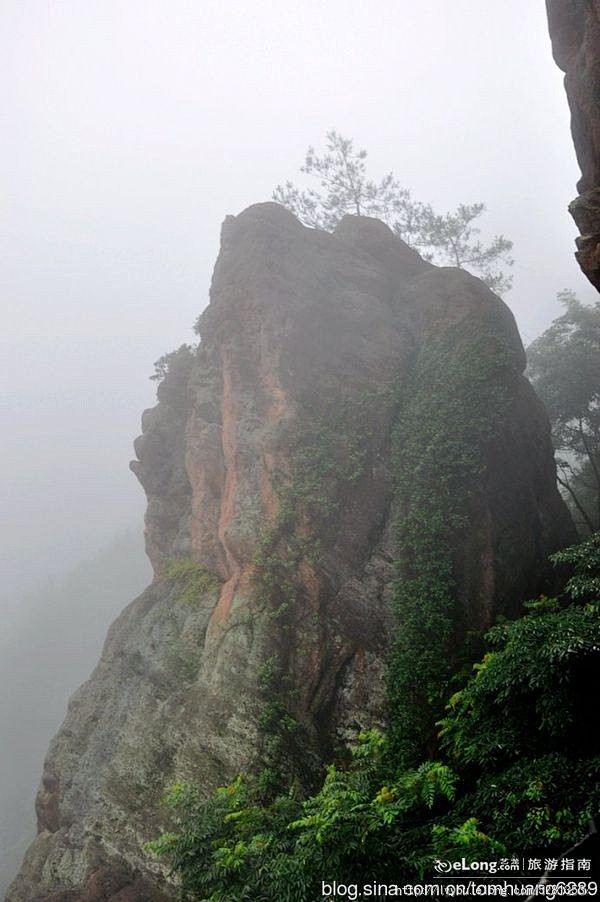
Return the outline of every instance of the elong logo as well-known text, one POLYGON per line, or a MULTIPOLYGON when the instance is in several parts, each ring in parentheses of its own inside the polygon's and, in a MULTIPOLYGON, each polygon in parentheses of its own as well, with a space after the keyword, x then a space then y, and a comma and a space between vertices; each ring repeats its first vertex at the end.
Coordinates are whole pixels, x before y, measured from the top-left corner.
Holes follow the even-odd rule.
POLYGON ((446 874, 452 871, 468 873, 474 872, 486 872, 494 875, 498 869, 498 861, 480 861, 468 862, 464 857, 459 861, 452 862, 436 859, 434 862, 434 868, 436 872, 446 874))

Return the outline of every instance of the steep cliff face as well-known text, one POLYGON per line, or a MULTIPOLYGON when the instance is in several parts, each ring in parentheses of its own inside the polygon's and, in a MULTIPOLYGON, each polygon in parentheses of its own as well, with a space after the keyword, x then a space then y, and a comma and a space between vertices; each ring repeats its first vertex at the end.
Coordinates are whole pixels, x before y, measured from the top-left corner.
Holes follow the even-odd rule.
POLYGON ((565 73, 565 86, 571 113, 571 130, 582 177, 577 186, 580 195, 570 204, 569 209, 581 233, 577 241, 577 259, 583 271, 595 287, 600 290, 600 2, 596 0, 546 0, 550 32, 554 58, 557 64, 565 73))
POLYGON ((490 359, 503 354, 494 376, 505 399, 482 449, 482 462, 469 487, 469 523, 452 537, 456 585, 469 626, 481 628, 539 588, 545 555, 573 538, 571 521, 557 493, 547 418, 522 374, 525 359, 514 321, 506 306, 479 281, 463 271, 431 267, 376 220, 347 216, 333 235, 307 229, 280 206, 263 203, 225 221, 209 306, 200 319, 201 343, 197 353, 178 356, 159 390, 159 405, 145 414, 133 468, 148 494, 147 547, 156 575, 152 585, 113 623, 95 674, 72 698, 65 723, 50 747, 37 804, 40 831, 7 898, 13 902, 37 900, 159 900, 172 894, 168 880, 142 846, 164 822, 157 800, 174 779, 194 779, 209 790, 241 770, 263 766, 268 749, 264 713, 267 698, 275 693, 298 724, 293 743, 280 749, 280 762, 304 785, 334 745, 368 726, 385 722, 384 661, 394 627, 390 611, 400 496, 394 493, 394 462, 402 453, 395 428, 416 363, 425 348, 445 342, 459 365, 476 341, 490 359))

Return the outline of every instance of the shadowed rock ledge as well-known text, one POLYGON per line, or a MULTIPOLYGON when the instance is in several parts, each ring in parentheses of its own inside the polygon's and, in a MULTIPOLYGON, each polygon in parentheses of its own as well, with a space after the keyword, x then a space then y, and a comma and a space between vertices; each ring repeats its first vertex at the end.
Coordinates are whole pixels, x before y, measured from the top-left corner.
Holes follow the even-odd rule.
POLYGON ((276 651, 285 662, 293 715, 302 727, 303 755, 295 778, 305 782, 336 745, 367 726, 385 723, 384 660, 391 635, 390 598, 395 558, 392 442, 399 393, 422 347, 450 335, 458 356, 475 337, 493 329, 508 356, 501 383, 509 401, 483 453, 484 466, 472 485, 468 528, 455 535, 455 578, 468 623, 483 630, 500 610, 512 614, 518 600, 539 592, 546 555, 574 538, 570 518, 557 492, 547 416, 522 374, 526 360, 511 312, 482 282, 463 271, 427 264, 377 220, 346 216, 333 235, 305 228, 283 208, 268 202, 226 219, 207 310, 200 316, 201 345, 174 361, 158 393, 158 406, 145 413, 133 468, 147 494, 146 540, 156 579, 112 624, 97 669, 71 700, 66 720, 50 747, 37 802, 39 833, 7 898, 11 902, 98 902, 158 902, 175 894, 159 864, 141 848, 166 822, 157 801, 175 779, 193 779, 209 790, 254 764, 261 740, 257 726, 262 704, 258 675, 276 651), (287 581, 285 631, 264 600, 268 542, 281 560, 295 548, 287 581))

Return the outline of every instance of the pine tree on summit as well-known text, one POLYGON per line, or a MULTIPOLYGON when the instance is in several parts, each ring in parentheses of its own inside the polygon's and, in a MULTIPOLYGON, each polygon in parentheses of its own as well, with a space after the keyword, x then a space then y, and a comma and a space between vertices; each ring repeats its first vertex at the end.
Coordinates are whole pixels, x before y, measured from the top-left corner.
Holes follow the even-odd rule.
POLYGON ((299 171, 320 179, 321 191, 310 188, 301 191, 289 181, 277 187, 273 193, 273 199, 288 208, 305 224, 322 230, 331 231, 345 214, 351 214, 377 217, 386 221, 400 213, 403 205, 409 201, 410 195, 389 173, 378 183, 367 178, 365 159, 368 151, 354 149, 353 141, 332 130, 327 133, 327 152, 319 157, 311 145, 308 149, 304 164, 299 171))
POLYGON ((320 157, 310 145, 300 171, 319 180, 320 188, 300 189, 290 181, 276 187, 271 197, 296 215, 305 225, 331 232, 343 216, 349 214, 377 217, 390 225, 398 236, 436 265, 457 267, 472 270, 493 290, 499 293, 511 289, 512 279, 501 267, 513 266, 511 255, 512 242, 499 234, 486 246, 476 237, 480 230, 473 224, 486 209, 484 204, 459 205, 453 213, 439 214, 428 204, 412 200, 410 191, 402 186, 390 171, 378 182, 368 178, 365 161, 367 156, 366 149, 355 150, 353 141, 332 130, 326 134, 326 153, 320 157))

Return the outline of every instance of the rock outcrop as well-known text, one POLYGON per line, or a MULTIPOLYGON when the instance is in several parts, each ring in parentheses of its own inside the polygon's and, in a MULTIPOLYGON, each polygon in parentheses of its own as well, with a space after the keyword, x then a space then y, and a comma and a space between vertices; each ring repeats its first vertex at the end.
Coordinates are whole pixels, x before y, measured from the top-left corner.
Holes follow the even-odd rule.
POLYGON ((568 207, 581 234, 577 239, 577 258, 582 270, 595 287, 600 289, 600 0, 546 0, 550 32, 554 58, 557 64, 565 73, 565 86, 571 114, 571 128, 575 148, 582 175, 577 187, 579 194, 568 207))
POLYGON ((473 479, 468 526, 454 536, 456 584, 471 626, 484 629, 499 611, 513 611, 518 600, 538 592, 545 556, 574 537, 570 518, 555 488, 555 472, 547 417, 522 373, 526 361, 513 317, 503 302, 467 272, 429 265, 377 220, 346 216, 333 235, 305 228, 285 209, 269 202, 226 219, 208 307, 200 319, 201 344, 196 352, 183 351, 172 359, 155 408, 145 413, 133 468, 148 494, 147 547, 156 575, 152 584, 112 625, 96 672, 71 700, 67 717, 49 752, 37 804, 39 833, 7 898, 12 902, 86 900, 157 901, 172 895, 166 875, 142 847, 163 825, 158 799, 174 779, 194 779, 208 790, 260 761, 264 678, 270 666, 293 688, 285 704, 300 726, 301 756, 287 761, 299 782, 309 784, 314 770, 336 743, 385 720, 384 662, 392 631, 390 600, 396 555, 393 444, 401 392, 424 345, 447 340, 459 360, 474 338, 482 339, 491 359, 502 350, 504 363, 496 372, 507 402, 482 451, 483 465, 473 479))

